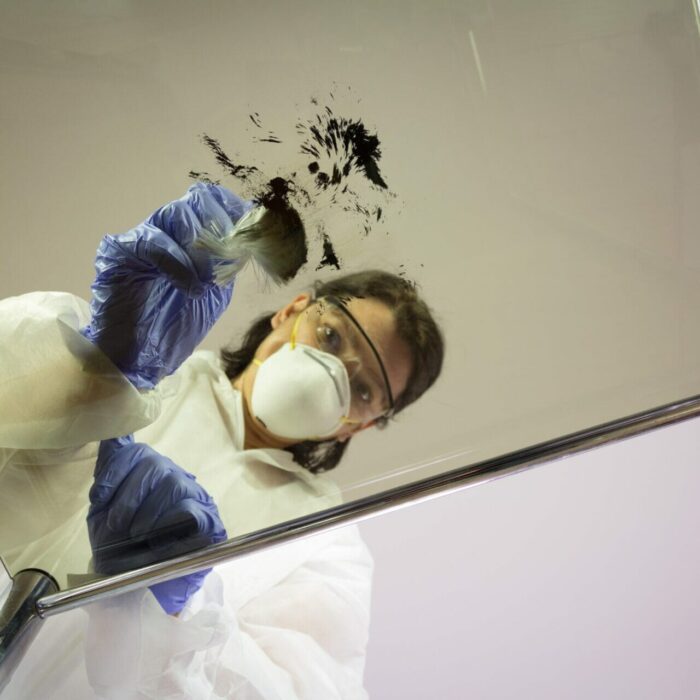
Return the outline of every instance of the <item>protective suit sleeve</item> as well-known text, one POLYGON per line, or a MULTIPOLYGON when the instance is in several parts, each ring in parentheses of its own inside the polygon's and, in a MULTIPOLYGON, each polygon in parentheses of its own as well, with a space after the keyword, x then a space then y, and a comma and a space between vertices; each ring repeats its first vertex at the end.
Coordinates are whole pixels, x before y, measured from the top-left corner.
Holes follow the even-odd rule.
POLYGON ((60 292, 34 292, 0 300, 0 447, 19 449, 59 449, 77 447, 87 443, 133 432, 153 422, 160 414, 163 391, 139 392, 104 354, 79 332, 89 322, 90 314, 87 302, 71 294, 60 292))
MULTIPOLYGON (((226 532, 214 502, 193 476, 145 444, 135 443, 132 436, 102 441, 100 445, 93 484, 89 494, 90 504, 87 522, 95 569, 99 573, 112 574, 140 567, 179 555, 226 539, 226 532)), ((193 593, 200 588, 208 572, 204 571, 152 586, 152 591, 165 611, 169 613, 179 612, 193 593)))
POLYGON ((215 284, 212 261, 208 252, 194 245, 202 232, 225 234, 231 231, 236 220, 253 205, 219 186, 195 183, 183 197, 158 209, 143 222, 124 234, 104 237, 99 245, 95 262, 96 277, 92 286, 91 321, 82 331, 83 335, 100 348, 138 389, 151 389, 164 377, 174 372, 202 340, 230 303, 234 282, 221 286, 215 284))

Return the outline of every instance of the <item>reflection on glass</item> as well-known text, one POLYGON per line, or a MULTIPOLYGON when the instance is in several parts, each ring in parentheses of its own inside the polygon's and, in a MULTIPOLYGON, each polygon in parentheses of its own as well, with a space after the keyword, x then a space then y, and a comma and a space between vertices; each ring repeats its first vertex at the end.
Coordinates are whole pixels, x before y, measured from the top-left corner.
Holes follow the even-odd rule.
MULTIPOLYGON (((413 403, 438 378, 443 352, 441 333, 412 284, 396 275, 376 270, 338 276, 294 297, 274 313, 261 316, 248 330, 240 347, 226 349, 220 357, 208 351, 192 352, 232 299, 233 283, 216 284, 212 256, 197 245, 203 230, 234 231, 252 207, 221 186, 194 184, 183 198, 161 208, 127 234, 106 237, 99 246, 90 308, 68 294, 27 295, 3 301, 4 347, 11 348, 16 361, 4 364, 4 385, 31 398, 21 421, 16 414, 2 426, 5 461, 0 477, 2 496, 0 550, 11 572, 30 567, 46 568, 65 587, 95 574, 113 574, 143 566, 340 503, 341 493, 331 480, 319 474, 337 466, 351 437, 413 403), (51 415, 50 435, 42 434, 44 449, 30 449, 36 431, 48 421, 46 405, 60 408, 62 402, 72 410, 51 415), (33 384, 60 364, 65 370, 52 376, 48 389, 33 384)), ((151 587, 165 612, 178 614, 206 579, 205 571, 151 587)), ((261 239, 268 231, 258 223, 261 239)))
POLYGON ((70 697, 161 698, 287 698, 336 697, 351 700, 364 699, 363 676, 369 625, 372 559, 356 528, 350 527, 273 549, 215 567, 201 591, 177 617, 166 615, 148 590, 137 591, 48 618, 4 693, 10 698, 70 697))

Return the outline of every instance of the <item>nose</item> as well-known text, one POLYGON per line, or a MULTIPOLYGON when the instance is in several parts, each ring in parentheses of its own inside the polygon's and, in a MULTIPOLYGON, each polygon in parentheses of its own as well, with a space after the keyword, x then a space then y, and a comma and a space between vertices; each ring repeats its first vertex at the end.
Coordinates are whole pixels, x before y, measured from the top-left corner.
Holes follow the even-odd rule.
POLYGON ((348 386, 348 382, 343 382, 343 373, 347 376, 347 371, 342 363, 331 356, 328 358, 324 357, 320 357, 304 348, 301 348, 308 356, 319 364, 327 373, 333 381, 339 401, 340 406, 343 407, 349 402, 344 394, 343 389, 348 386))

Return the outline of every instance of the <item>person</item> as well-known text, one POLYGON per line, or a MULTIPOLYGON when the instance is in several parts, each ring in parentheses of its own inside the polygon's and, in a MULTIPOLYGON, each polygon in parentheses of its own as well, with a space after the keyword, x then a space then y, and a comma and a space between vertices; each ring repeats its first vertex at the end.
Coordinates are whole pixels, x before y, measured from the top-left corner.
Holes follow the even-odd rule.
MULTIPOLYGON (((108 293, 93 299, 91 313, 68 294, 22 300, 45 308, 45 324, 62 318, 60 344, 68 357, 78 357, 106 387, 92 393, 76 382, 69 436, 51 423, 60 445, 27 450, 26 437, 9 447, 0 477, 14 475, 7 484, 22 492, 21 472, 70 478, 72 496, 52 508, 53 527, 34 541, 40 546, 24 548, 15 566, 46 550, 75 570, 88 541, 76 533, 78 519, 93 515, 91 553, 116 566, 147 560, 128 560, 123 544, 133 537, 133 519, 163 499, 158 483, 196 485, 195 496, 220 539, 222 525, 229 536, 235 536, 340 503, 340 492, 324 472, 336 467, 354 436, 372 426, 382 427, 419 397, 438 379, 443 355, 443 336, 411 283, 383 271, 364 271, 324 281, 253 323, 239 348, 223 350, 220 357, 208 351, 186 352, 152 343, 164 321, 171 338, 187 332, 187 314, 163 316, 159 286, 150 285, 129 310, 131 341, 111 355, 110 327, 125 332, 118 313, 103 314, 98 334, 93 324, 108 293), (129 408, 113 418, 121 434, 133 432, 133 437, 118 438, 106 428, 109 405, 129 408), (97 405, 105 419, 85 423, 78 431, 74 418, 97 405), (113 363, 86 362, 85 341, 113 363), (120 535, 103 547, 106 522, 120 535), (141 334, 139 310, 153 308, 141 334), (95 467, 93 484, 86 480, 88 463, 95 467), (94 441, 78 445, 88 435, 94 441), (144 482, 154 487, 144 494, 144 482)), ((71 632, 78 650, 86 655, 87 681, 99 696, 178 697, 363 697, 362 672, 368 631, 371 558, 354 527, 228 563, 194 581, 183 576, 184 587, 138 591, 89 608, 89 622, 71 632), (116 622, 129 632, 128 648, 115 644, 116 622), (114 647, 119 647, 119 673, 114 673, 114 647)), ((221 314, 220 295, 215 309, 194 334, 204 333, 221 314)), ((155 520, 149 512, 140 528, 145 535, 155 520)), ((65 361, 67 379, 82 373, 65 361)), ((61 419, 41 414, 34 426, 61 419)), ((11 308, 5 308, 11 318, 28 310, 11 308)), ((123 276, 128 259, 115 266, 123 276)), ((49 681, 35 676, 34 687, 49 681)), ((197 282, 207 288, 212 279, 197 282)))

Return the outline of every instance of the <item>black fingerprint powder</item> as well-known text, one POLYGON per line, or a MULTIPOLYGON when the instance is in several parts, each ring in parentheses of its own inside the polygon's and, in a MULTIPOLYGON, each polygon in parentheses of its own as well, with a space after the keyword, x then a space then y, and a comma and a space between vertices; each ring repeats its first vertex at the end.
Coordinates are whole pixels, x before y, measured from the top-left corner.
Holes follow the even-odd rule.
MULTIPOLYGON (((358 191, 363 186, 385 198, 394 197, 380 171, 381 145, 378 135, 367 128, 362 119, 336 115, 330 106, 320 105, 318 99, 311 98, 313 113, 310 117, 294 119, 291 139, 296 140, 296 150, 304 161, 294 163, 292 172, 271 177, 263 172, 268 169, 260 162, 256 165, 235 162, 224 150, 217 139, 203 133, 201 138, 224 173, 238 181, 242 192, 255 202, 271 209, 298 211, 303 220, 313 221, 318 215, 319 207, 330 207, 350 216, 351 221, 359 221, 358 233, 367 236, 383 218, 385 208, 367 201, 358 191)), ((316 269, 330 268, 341 269, 341 262, 335 251, 331 237, 322 223, 315 223, 315 228, 323 247, 322 257, 316 269)), ((284 142, 278 135, 279 131, 267 129, 259 112, 254 112, 248 115, 255 128, 252 142, 275 146, 284 142)), ((221 184, 207 172, 191 170, 189 174, 191 178, 217 184, 221 184)))

